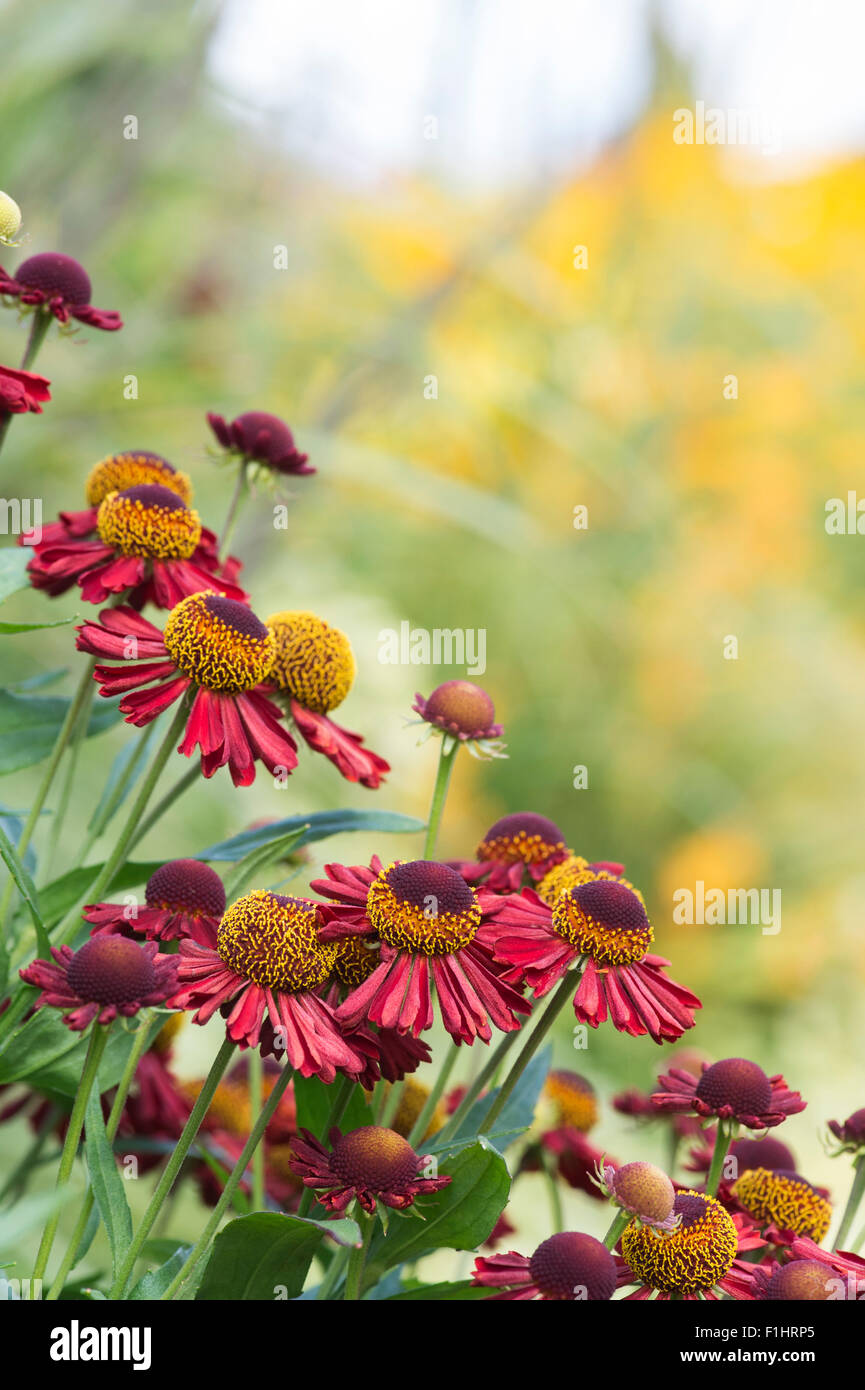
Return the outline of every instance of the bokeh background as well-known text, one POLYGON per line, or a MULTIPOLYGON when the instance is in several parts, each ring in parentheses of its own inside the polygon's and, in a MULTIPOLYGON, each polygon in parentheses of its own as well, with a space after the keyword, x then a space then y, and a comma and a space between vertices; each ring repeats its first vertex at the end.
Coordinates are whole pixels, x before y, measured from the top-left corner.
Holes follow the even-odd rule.
MULTIPOLYGON (((148 839, 145 856, 190 853, 259 819, 349 804, 426 815, 437 751, 410 727, 412 694, 464 671, 380 664, 378 633, 397 626, 486 629, 488 687, 507 730, 508 761, 457 763, 441 852, 466 857, 493 819, 521 808, 552 816, 581 854, 620 859, 647 897, 660 949, 706 1004, 691 1040, 712 1056, 749 1055, 805 1093, 810 1107, 784 1127, 805 1175, 846 1197, 847 1169, 825 1158, 819 1129, 865 1103, 863 857, 865 654, 862 537, 826 534, 825 502, 864 487, 865 100, 854 66, 864 19, 855 2, 827 4, 457 3, 428 6, 276 3, 3 3, 2 185, 23 206, 28 243, 1 261, 54 248, 80 257, 92 275, 95 304, 123 312, 123 333, 51 337, 38 362, 54 387, 45 416, 15 421, 0 463, 1 494, 41 496, 46 516, 83 504, 82 482, 95 460, 127 446, 157 450, 191 473, 204 522, 219 529, 231 483, 210 455, 205 413, 266 409, 285 416, 319 471, 293 488, 288 531, 272 529, 272 498, 259 494, 235 534, 256 609, 309 608, 350 633, 360 673, 340 716, 394 765, 378 794, 351 786, 311 754, 282 791, 263 778, 235 793, 225 775, 197 786, 148 839), (675 926, 672 893, 695 885, 781 889, 782 932, 764 937, 757 926, 675 926), (695 105, 760 108, 782 135, 775 150, 673 143, 673 111, 695 105), (576 764, 588 767, 588 789, 573 788, 576 764), (127 115, 138 117, 138 139, 122 138, 127 115), (588 507, 588 529, 572 526, 577 505, 588 507), (138 399, 123 398, 127 375, 138 377, 138 399), (723 659, 727 636, 738 638, 738 660, 723 659)), ((661 1052, 603 1028, 576 1054, 565 1022, 556 1040, 557 1062, 586 1072, 606 1098, 626 1085, 649 1087, 661 1052)), ((89 744, 56 869, 70 865, 110 760, 131 734, 123 728, 89 744)), ((76 662, 68 628, 3 639, 3 685, 76 662)), ((663 1149, 607 1110, 596 1138, 623 1160, 663 1149)), ((331 841, 317 861, 418 853, 405 837, 331 841)), ((0 318, 0 361, 18 361, 24 332, 11 309, 0 318)), ((190 1076, 205 1070, 210 1044, 184 1037, 180 1060, 190 1076)), ((539 1194, 528 1178, 519 1221, 545 1234, 539 1194)), ((47 601, 26 592, 8 603, 8 618, 42 618, 47 601)), ((25 808, 33 773, 7 778, 2 803, 25 808)), ((577 1195, 567 1209, 590 1230, 604 1219, 577 1195)), ((51 603, 57 617, 81 610, 72 597, 51 603)))

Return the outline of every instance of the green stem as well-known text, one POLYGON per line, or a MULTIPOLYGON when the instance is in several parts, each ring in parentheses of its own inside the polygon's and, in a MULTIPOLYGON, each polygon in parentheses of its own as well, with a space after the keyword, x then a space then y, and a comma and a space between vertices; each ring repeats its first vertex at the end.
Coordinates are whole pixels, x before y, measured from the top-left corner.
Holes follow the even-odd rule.
POLYGON ((199 780, 201 775, 199 763, 196 759, 192 764, 182 775, 170 790, 164 795, 137 829, 132 841, 131 847, 135 847, 143 840, 150 830, 189 787, 199 780))
POLYGON ((718 1188, 723 1172, 723 1168, 732 1135, 732 1127, 724 1121, 719 1119, 715 1145, 705 1188, 706 1193, 711 1196, 716 1196, 718 1188))
POLYGON ((438 1145, 445 1143, 455 1136, 467 1114, 494 1077, 518 1035, 518 1030, 504 1034, 497 1046, 491 1053, 487 1061, 467 1090, 459 1105, 438 1136, 438 1145))
POLYGON ((459 1051, 455 1044, 451 1046, 427 1099, 408 1136, 408 1143, 413 1147, 422 1142, 439 1101, 447 1084, 459 1055, 459 1051))
POLYGON ((622 1234, 632 1219, 631 1215, 623 1209, 618 1209, 616 1215, 605 1236, 603 1243, 609 1251, 613 1251, 622 1234))
POLYGON ((834 1243, 834 1250, 840 1250, 846 1241, 865 1191, 865 1153, 860 1153, 854 1162, 854 1176, 851 1190, 834 1243))
POLYGON ((338 1283, 339 1278, 347 1263, 349 1252, 345 1246, 340 1246, 334 1253, 316 1294, 316 1301, 327 1301, 338 1283))
MULTIPOLYGON (((146 1047, 153 1014, 147 1012, 142 1014, 130 1053, 123 1070, 106 1124, 106 1133, 109 1144, 115 1139, 120 1120, 130 1087, 142 1055, 146 1047)), ((84 1235, 94 1203, 94 1196, 92 1185, 86 1193, 81 1211, 61 1266, 47 1295, 47 1301, 58 1299, 76 1259, 77 1253, 84 1235)))
POLYGON ((548 1157, 545 1161, 545 1178, 549 1195, 553 1234, 560 1233, 564 1227, 564 1217, 560 1186, 552 1163, 548 1157))
POLYGON ((80 908, 84 903, 100 901, 102 895, 109 887, 118 869, 122 866, 136 830, 160 776, 183 731, 187 716, 187 702, 184 698, 180 703, 174 719, 152 762, 144 781, 113 850, 97 875, 84 894, 69 911, 60 926, 57 936, 57 944, 67 943, 76 933, 80 922, 80 908))
MULTIPOLYGON (((327 1140, 330 1130, 339 1126, 347 1108, 357 1082, 347 1076, 342 1078, 338 1088, 320 1139, 327 1140)), ((314 1194, 312 1188, 305 1188, 298 1209, 298 1215, 302 1217, 307 1215, 312 1205, 314 1194)))
MULTIPOLYGON (((86 1106, 106 1044, 109 1028, 96 1024, 92 1028, 82 1075, 75 1096, 57 1174, 56 1187, 58 1194, 68 1184, 83 1129, 86 1106)), ((47 1221, 40 1244, 32 1277, 34 1281, 43 1279, 60 1220, 60 1205, 58 1201, 47 1221)))
POLYGON ((551 1029, 562 1009, 572 996, 576 987, 575 976, 577 971, 568 971, 548 1003, 537 1025, 528 1038, 480 1127, 480 1132, 488 1132, 500 1115, 524 1072, 551 1029))
POLYGON ((438 831, 446 799, 455 757, 459 747, 459 742, 453 739, 450 751, 445 751, 449 736, 443 735, 441 742, 440 755, 429 814, 423 856, 425 860, 431 860, 434 854, 438 831))
POLYGON ((358 1203, 355 1204, 354 1218, 360 1227, 362 1238, 360 1246, 352 1249, 349 1256, 344 1297, 346 1301, 358 1301, 361 1296, 362 1281, 371 1239, 375 1223, 375 1217, 367 1215, 358 1203))
MULTIPOLYGON (((47 765, 16 847, 19 856, 22 860, 30 844, 71 734, 77 724, 79 715, 90 697, 94 682, 93 675, 96 659, 92 658, 86 666, 57 736, 47 765)), ((0 933, 4 930, 15 883, 10 876, 0 904, 0 933)))
POLYGON ((190 1275, 206 1251, 239 1185, 245 1174, 251 1158, 258 1152, 263 1152, 262 1141, 267 1125, 272 1117, 293 1075, 292 1067, 284 1066, 282 1073, 276 1082, 265 1105, 261 1109, 245 1146, 225 1183, 223 1190, 207 1224, 184 1264, 162 1296, 162 1300, 171 1300, 190 1275))
POLYGON ((378 1123, 383 1127, 390 1127, 399 1110, 400 1105, 406 1089, 406 1078, 392 1084, 392 1085, 384 1103, 378 1123))
POLYGON ((122 1297, 141 1250, 148 1237, 165 1199, 171 1190, 207 1112, 216 1089, 234 1052, 236 1044, 227 1036, 213 1063, 184 1129, 159 1181, 139 1227, 134 1236, 108 1295, 112 1300, 122 1297))
POLYGON ((244 457, 239 464, 237 477, 219 542, 218 557, 220 562, 224 561, 227 555, 231 541, 247 492, 247 476, 248 460, 244 457))
MULTIPOLYGON (((257 1119, 261 1115, 263 1104, 263 1060, 259 1049, 253 1049, 249 1058, 249 1085, 251 1109, 251 1115, 257 1119)), ((251 1192, 252 1202, 251 1211, 263 1211, 266 1205, 265 1192, 265 1170, 263 1145, 256 1145, 252 1155, 252 1187, 251 1192)))
POLYGON ((47 862, 56 874, 57 852, 72 793, 81 750, 85 738, 95 691, 95 682, 91 681, 90 686, 70 740, 68 761, 59 801, 53 815, 47 850, 47 862))
POLYGON ((86 861, 94 845, 100 838, 113 815, 122 801, 127 788, 137 775, 139 768, 147 753, 149 741, 146 737, 138 740, 134 750, 110 795, 101 808, 94 812, 88 827, 88 835, 79 855, 80 862, 86 861))
POLYGON ((27 344, 20 365, 20 370, 29 370, 34 362, 52 322, 53 316, 49 310, 37 308, 34 312, 27 344))

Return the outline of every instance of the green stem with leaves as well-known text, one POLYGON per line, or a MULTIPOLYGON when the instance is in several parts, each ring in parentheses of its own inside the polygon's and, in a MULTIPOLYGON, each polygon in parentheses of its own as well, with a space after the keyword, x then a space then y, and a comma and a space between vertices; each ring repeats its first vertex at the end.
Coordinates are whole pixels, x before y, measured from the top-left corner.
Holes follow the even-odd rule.
MULTIPOLYGON (((92 1026, 84 1067, 75 1096, 60 1160, 56 1182, 57 1197, 69 1181, 80 1141, 88 1098, 95 1081, 107 1040, 109 1028, 98 1024, 92 1026)), ((32 1277, 34 1281, 42 1279, 47 1267, 60 1219, 59 1199, 47 1221, 41 1240, 32 1277)))
POLYGON ((160 1178, 143 1218, 133 1238, 108 1295, 111 1300, 122 1298, 136 1262, 165 1200, 172 1188, 207 1112, 217 1087, 237 1046, 230 1038, 226 1037, 212 1065, 181 1135, 160 1178))
POLYGON ((358 1301, 361 1297, 363 1276, 370 1244, 375 1224, 375 1217, 364 1212, 360 1204, 355 1204, 354 1218, 360 1228, 362 1240, 359 1247, 353 1248, 349 1256, 344 1297, 346 1301, 358 1301))

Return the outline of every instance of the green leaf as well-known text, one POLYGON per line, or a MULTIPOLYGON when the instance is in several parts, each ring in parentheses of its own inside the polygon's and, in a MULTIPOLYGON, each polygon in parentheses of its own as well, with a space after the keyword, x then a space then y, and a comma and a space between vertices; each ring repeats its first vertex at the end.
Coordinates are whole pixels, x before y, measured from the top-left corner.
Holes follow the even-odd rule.
MULTIPOLYGON (((39 763, 51 753, 69 707, 69 699, 53 696, 18 695, 7 689, 0 691, 0 776, 39 763)), ((116 724, 122 717, 115 704, 101 703, 91 714, 86 736, 93 736, 116 724)))
POLYGON ((388 1269, 442 1248, 461 1250, 475 1249, 490 1235, 508 1199, 510 1178, 504 1158, 486 1142, 480 1141, 441 1165, 440 1174, 450 1174, 454 1180, 449 1186, 423 1201, 420 1210, 427 1220, 392 1222, 387 1236, 378 1233, 373 1239, 366 1267, 366 1287, 374 1285, 388 1269))
POLYGON ((498 1088, 480 1098, 468 1111, 454 1136, 443 1146, 437 1145, 435 1134, 424 1146, 424 1152, 431 1153, 446 1151, 476 1139, 482 1134, 502 1152, 532 1125, 538 1100, 548 1073, 552 1058, 552 1047, 547 1047, 535 1056, 526 1068, 504 1106, 492 1133, 485 1133, 482 1128, 484 1120, 498 1094, 498 1088))
POLYGON ((491 1296, 491 1289, 474 1286, 469 1280, 450 1283, 441 1283, 433 1285, 418 1284, 390 1297, 385 1301, 437 1301, 482 1300, 491 1296))
MULTIPOLYGON (((73 1098, 81 1077, 88 1040, 65 1026, 59 1011, 46 1006, 25 1022, 8 1043, 0 1056, 0 1085, 26 1080, 28 1086, 52 1096, 73 1098)), ((99 1090, 104 1091, 118 1083, 135 1036, 119 1028, 113 1028, 99 1070, 99 1090)), ((157 1017, 150 1026, 154 1038, 164 1020, 157 1017)))
POLYGON ((39 955, 46 959, 50 958, 50 942, 40 910, 35 887, 29 874, 19 859, 17 851, 0 824, 0 856, 6 864, 18 890, 28 909, 35 931, 39 955))
MULTIPOLYGON (((127 1296, 130 1301, 154 1301, 159 1300, 177 1275, 191 1252, 192 1246, 172 1241, 173 1250, 159 1267, 146 1273, 135 1285, 127 1296)), ((147 1253, 146 1245, 143 1254, 147 1253)))
POLYGON ((0 550, 0 603, 4 602, 10 595, 29 586, 29 577, 27 573, 27 566, 32 556, 31 551, 25 547, 16 545, 0 550))
POLYGON ((64 1197, 64 1193, 53 1190, 48 1193, 44 1193, 18 1200, 14 1205, 0 1213, 0 1251, 5 1255, 8 1251, 13 1251, 23 1236, 43 1225, 54 1209, 64 1197))
POLYGON ((28 623, 22 623, 0 622, 0 634, 14 634, 69 625, 76 620, 78 614, 71 617, 45 623, 32 622, 28 623))
POLYGON ((280 1214, 256 1213, 230 1222, 215 1239, 211 1255, 196 1297, 197 1301, 220 1300, 230 1301, 275 1300, 293 1299, 300 1295, 315 1252, 326 1234, 344 1245, 357 1245, 361 1239, 359 1229, 353 1221, 321 1222, 280 1214))
MULTIPOLYGON (((62 919, 71 906, 80 900, 103 866, 97 863, 72 869, 40 890, 40 902, 45 922, 51 927, 62 919)), ((128 862, 117 872, 105 893, 106 898, 145 883, 163 861, 128 862)))
MULTIPOLYGON (((341 1081, 327 1084, 316 1077, 304 1078, 297 1074, 294 1079, 293 1086, 296 1103, 298 1127, 309 1129, 312 1133, 326 1137, 325 1131, 341 1081)), ((373 1123, 373 1116, 363 1087, 358 1084, 354 1088, 339 1126, 344 1133, 373 1123)))
POLYGON ((99 1093, 94 1085, 88 1099, 85 1116, 85 1155, 95 1202, 105 1228, 111 1252, 114 1276, 132 1240, 132 1220, 124 1185, 106 1130, 99 1093))
POLYGON ((242 896, 246 889, 255 879, 263 867, 286 854, 301 840, 308 826, 304 826, 252 850, 235 864, 234 868, 226 876, 224 883, 227 901, 231 902, 242 896))
POLYGON ((297 845, 315 842, 337 834, 358 831, 371 831, 383 833, 417 833, 424 829, 424 822, 398 813, 373 810, 333 810, 289 817, 255 829, 246 831, 199 851, 194 857, 205 861, 234 862, 241 860, 253 850, 279 839, 293 830, 304 831, 297 845))

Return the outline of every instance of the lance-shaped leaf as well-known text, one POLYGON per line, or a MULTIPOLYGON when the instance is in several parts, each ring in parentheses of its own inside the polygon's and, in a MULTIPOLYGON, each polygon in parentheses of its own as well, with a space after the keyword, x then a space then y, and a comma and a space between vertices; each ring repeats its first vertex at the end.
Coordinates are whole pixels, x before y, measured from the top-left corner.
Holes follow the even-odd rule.
POLYGON ((230 1222, 215 1239, 212 1252, 196 1296, 196 1301, 215 1300, 237 1301, 294 1299, 300 1295, 314 1255, 326 1235, 344 1245, 357 1245, 361 1235, 355 1222, 345 1219, 332 1222, 320 1222, 276 1213, 256 1213, 230 1222))
POLYGON ((206 861, 237 862, 253 851, 281 838, 293 831, 303 832, 296 845, 315 842, 336 835, 352 831, 364 831, 382 833, 416 833, 424 829, 424 823, 415 818, 388 811, 346 809, 292 816, 239 834, 201 850, 194 857, 206 861))

